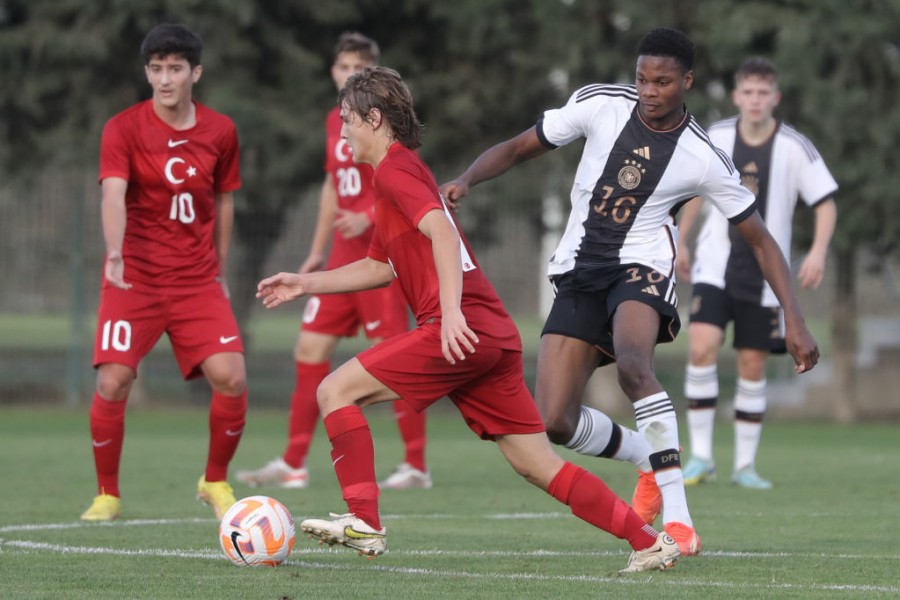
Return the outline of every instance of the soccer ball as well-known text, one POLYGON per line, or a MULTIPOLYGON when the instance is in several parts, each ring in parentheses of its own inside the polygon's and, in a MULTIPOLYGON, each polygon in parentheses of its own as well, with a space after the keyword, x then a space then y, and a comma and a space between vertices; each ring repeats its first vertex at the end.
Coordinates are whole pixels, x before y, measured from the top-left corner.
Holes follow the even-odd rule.
POLYGON ((219 539, 222 549, 231 562, 238 566, 275 566, 287 559, 295 543, 295 526, 291 513, 278 501, 268 496, 250 496, 237 501, 224 515, 220 524, 219 539))

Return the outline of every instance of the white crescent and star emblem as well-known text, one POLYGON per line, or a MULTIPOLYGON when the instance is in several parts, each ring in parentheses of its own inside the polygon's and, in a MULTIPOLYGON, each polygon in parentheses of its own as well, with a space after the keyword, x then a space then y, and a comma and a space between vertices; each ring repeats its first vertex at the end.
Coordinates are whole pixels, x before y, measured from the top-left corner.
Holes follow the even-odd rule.
POLYGON ((335 155, 338 161, 343 162, 349 161, 352 157, 352 153, 349 149, 346 139, 341 138, 335 146, 335 155))
MULTIPOLYGON (((175 165, 186 164, 184 159, 177 157, 172 157, 166 163, 164 171, 167 181, 173 184, 179 184, 185 181, 184 177, 177 177, 174 172, 175 165)), ((189 166, 184 170, 184 174, 188 177, 194 177, 197 173, 197 169, 193 166, 189 166)))

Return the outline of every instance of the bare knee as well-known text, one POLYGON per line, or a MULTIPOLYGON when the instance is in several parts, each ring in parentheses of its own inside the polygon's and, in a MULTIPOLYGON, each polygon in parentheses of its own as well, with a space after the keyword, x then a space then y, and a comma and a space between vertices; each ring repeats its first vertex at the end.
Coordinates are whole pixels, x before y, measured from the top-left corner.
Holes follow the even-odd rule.
POLYGON ((565 462, 553 451, 544 434, 529 434, 527 435, 517 435, 503 436, 497 439, 498 446, 515 472, 532 484, 546 491, 555 475, 565 462))
POLYGON ((99 370, 97 375, 96 388, 97 393, 104 399, 110 401, 118 401, 125 400, 129 394, 135 377, 134 373, 130 369, 120 365, 108 368, 104 365, 99 370))
POLYGON ((692 323, 689 330, 690 342, 689 357, 690 355, 690 364, 697 366, 708 366, 716 363, 719 350, 722 344, 724 337, 724 332, 716 326, 703 323, 692 323))
POLYGON ((246 369, 243 354, 234 352, 216 354, 209 357, 202 363, 201 368, 210 385, 215 392, 228 396, 234 397, 243 395, 247 389, 246 369))
POLYGON ((564 445, 574 437, 577 425, 577 421, 570 418, 564 414, 558 414, 551 417, 544 416, 544 420, 548 439, 554 444, 564 445))
POLYGON ((625 352, 617 356, 618 376, 618 381, 624 393, 633 401, 656 391, 659 385, 654 373, 650 357, 645 357, 638 354, 625 352))
POLYGON ((317 389, 316 396, 320 411, 323 416, 346 405, 346 394, 342 390, 342 381, 332 373, 323 380, 317 389))
POLYGON ((243 395, 247 390, 247 382, 245 373, 242 371, 237 372, 227 373, 210 380, 210 384, 215 391, 224 395, 235 397, 243 395))
POLYGON ((584 388, 573 386, 562 392, 551 385, 544 385, 546 379, 539 376, 536 388, 535 400, 545 426, 547 436, 553 444, 564 445, 574 437, 580 417, 582 396, 584 388))

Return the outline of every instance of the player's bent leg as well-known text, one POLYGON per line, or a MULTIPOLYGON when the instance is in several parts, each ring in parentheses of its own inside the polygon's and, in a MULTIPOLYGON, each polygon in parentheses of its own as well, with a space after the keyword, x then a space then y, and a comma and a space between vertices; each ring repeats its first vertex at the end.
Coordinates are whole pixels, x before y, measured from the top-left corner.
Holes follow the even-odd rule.
POLYGON ((497 436, 496 442, 498 447, 513 469, 530 483, 546 491, 553 479, 566 462, 553 451, 546 434, 542 433, 497 436))
MULTIPOLYGON (((663 497, 663 521, 668 528, 671 523, 676 523, 693 532, 693 525, 688 508, 681 469, 677 418, 673 404, 655 376, 652 361, 653 352, 659 333, 660 317, 654 308, 639 302, 630 300, 621 303, 616 310, 613 323, 614 346, 616 351, 620 384, 633 403, 638 429, 644 436, 651 449, 650 461, 657 484, 663 497)), ((699 551, 699 541, 694 545, 697 551, 692 551, 691 539, 683 543, 676 537, 682 555, 691 555, 699 551)))
MULTIPOLYGON (((658 542, 660 534, 643 520, 599 478, 584 469, 564 460, 555 453, 544 434, 498 435, 497 445, 515 471, 531 483, 539 487, 570 508, 575 516, 621 539, 627 540, 634 550, 644 552, 658 542)), ((678 549, 673 542, 673 547, 651 553, 658 556, 668 567, 673 564, 678 555, 678 549)), ((648 558, 639 569, 636 565, 632 571, 663 567, 648 558)))
POLYGON ((354 404, 363 407, 373 404, 398 399, 398 395, 367 371, 362 365, 358 358, 354 357, 339 367, 323 380, 317 391, 317 400, 323 418, 335 410, 354 404))
POLYGON ((557 334, 545 334, 541 337, 538 361, 535 394, 535 401, 547 429, 547 435, 554 444, 564 445, 571 441, 576 432, 581 415, 581 403, 588 380, 598 364, 599 352, 596 347, 584 341, 557 334))
POLYGON ((309 519, 301 523, 301 530, 324 543, 332 544, 339 543, 371 557, 386 551, 386 529, 381 526, 377 500, 379 492, 375 476, 373 439, 361 407, 369 404, 396 399, 397 395, 365 370, 357 358, 353 358, 329 375, 318 388, 318 400, 325 428, 332 445, 332 462, 349 512, 339 515, 332 513, 332 519, 309 519))

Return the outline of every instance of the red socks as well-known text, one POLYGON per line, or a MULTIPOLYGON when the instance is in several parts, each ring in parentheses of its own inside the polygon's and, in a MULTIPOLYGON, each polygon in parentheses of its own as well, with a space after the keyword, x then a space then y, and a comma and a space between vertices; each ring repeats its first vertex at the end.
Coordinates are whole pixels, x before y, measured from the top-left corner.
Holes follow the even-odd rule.
POLYGON ((90 427, 98 486, 98 493, 120 497, 119 484, 119 467, 124 435, 124 422, 127 399, 120 401, 108 401, 95 392, 93 398, 90 413, 90 427))
POLYGON ((549 485, 547 492, 561 502, 569 506, 573 514, 587 522, 610 533, 618 538, 627 540, 634 550, 646 549, 655 543, 658 533, 638 516, 625 501, 618 497, 601 479, 570 462, 566 462, 549 485))
POLYGON ((314 363, 308 363, 296 362, 296 381, 294 391, 291 397, 288 434, 288 443, 282 459, 293 468, 300 468, 304 466, 308 452, 318 420, 319 412, 316 394, 318 386, 330 372, 330 362, 314 363))
POLYGON ((354 404, 334 411, 324 418, 323 422, 332 445, 332 457, 336 475, 349 511, 375 529, 381 529, 380 518, 378 511, 378 499, 379 491, 376 481, 374 463, 374 446, 369 426, 359 407, 354 404))
POLYGON ((242 395, 235 397, 227 396, 218 392, 213 392, 209 414, 209 422, 210 434, 208 460, 205 473, 205 481, 226 481, 228 466, 236 451, 244 429, 248 394, 246 390, 242 395))
POLYGON ((393 406, 398 428, 405 445, 405 457, 404 461, 420 471, 426 471, 425 453, 426 441, 426 423, 425 412, 416 412, 404 399, 394 401, 393 406))

